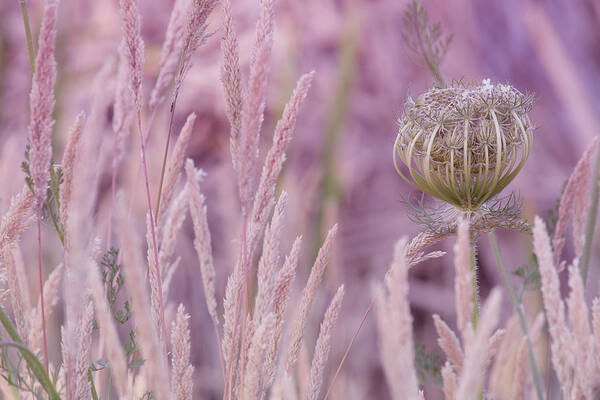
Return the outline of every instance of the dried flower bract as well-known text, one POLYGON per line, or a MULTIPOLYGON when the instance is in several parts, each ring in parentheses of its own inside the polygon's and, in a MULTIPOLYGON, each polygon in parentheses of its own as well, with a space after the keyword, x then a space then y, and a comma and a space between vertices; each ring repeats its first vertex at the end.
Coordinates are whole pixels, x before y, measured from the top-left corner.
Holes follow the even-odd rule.
POLYGON ((486 79, 479 85, 465 85, 457 82, 445 88, 434 88, 415 99, 409 98, 405 106, 394 148, 394 163, 398 172, 407 182, 429 194, 455 206, 464 211, 476 211, 487 201, 498 194, 512 181, 522 168, 531 150, 533 127, 528 116, 533 104, 533 96, 522 93, 508 84, 492 84, 486 79), (401 169, 399 160, 408 168, 408 177, 401 169))

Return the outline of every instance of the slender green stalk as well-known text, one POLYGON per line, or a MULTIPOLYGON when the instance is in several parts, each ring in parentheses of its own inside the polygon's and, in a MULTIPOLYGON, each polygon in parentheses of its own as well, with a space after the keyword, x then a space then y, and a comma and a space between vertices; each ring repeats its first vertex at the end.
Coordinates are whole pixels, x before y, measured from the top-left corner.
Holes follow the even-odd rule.
POLYGON ((597 150, 597 153, 594 167, 591 192, 591 197, 588 216, 586 223, 585 238, 584 247, 580 263, 582 278, 585 286, 587 278, 591 253, 593 237, 594 235, 597 216, 599 193, 600 161, 600 150, 597 150))
POLYGON ((28 366, 36 377, 41 385, 48 394, 51 400, 61 400, 44 367, 34 354, 25 346, 15 328, 2 308, 0 306, 0 320, 6 331, 13 341, 6 341, 0 342, 0 347, 4 346, 17 348, 22 355, 28 366))
POLYGON ((90 386, 92 398, 94 400, 99 400, 99 399, 96 388, 94 383, 93 376, 91 368, 88 368, 88 381, 90 382, 90 386))
POLYGON ((27 5, 26 0, 20 0, 21 9, 23 17, 27 43, 30 63, 31 72, 33 76, 35 69, 35 54, 32 36, 29 21, 27 5))
POLYGON ((477 276, 476 253, 476 243, 473 239, 471 246, 471 267, 472 275, 473 297, 473 304, 472 321, 473 329, 476 330, 477 328, 479 316, 479 310, 478 287, 477 276))
POLYGON ((530 363, 532 371, 538 399, 543 400, 544 398, 542 392, 542 382, 535 358, 535 356, 524 313, 522 304, 517 297, 509 280, 509 276, 501 256, 494 231, 493 230, 488 233, 489 238, 496 260, 499 269, 511 302, 518 315, 521 328, 526 337, 530 363))

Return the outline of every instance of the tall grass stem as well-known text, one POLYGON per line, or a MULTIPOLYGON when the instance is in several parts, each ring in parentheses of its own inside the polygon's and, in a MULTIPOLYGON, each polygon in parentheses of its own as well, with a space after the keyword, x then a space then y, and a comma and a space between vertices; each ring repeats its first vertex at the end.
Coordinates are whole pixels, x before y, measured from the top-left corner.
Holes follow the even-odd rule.
POLYGON ((599 194, 599 183, 598 181, 600 177, 600 149, 597 150, 592 180, 591 197, 585 232, 585 241, 580 263, 581 272, 584 285, 585 285, 587 278, 592 247, 593 236, 594 236, 597 217, 599 194))
POLYGON ((526 337, 529 357, 538 399, 543 400, 541 375, 540 375, 535 358, 533 347, 529 334, 526 319, 523 310, 523 306, 517 297, 509 280, 509 276, 503 261, 501 255, 494 231, 493 230, 487 233, 495 256, 497 265, 499 269, 510 300, 518 316, 522 331, 526 337))
POLYGON ((162 281, 160 271, 159 260, 155 228, 155 222, 152 209, 150 189, 148 171, 146 158, 145 143, 141 122, 141 112, 138 110, 138 130, 140 138, 142 164, 145 180, 147 203, 150 220, 153 252, 154 253, 158 287, 159 300, 161 324, 161 329, 162 333, 165 357, 165 362, 168 362, 167 339, 168 338, 167 333, 164 312, 163 292, 162 287, 162 281))

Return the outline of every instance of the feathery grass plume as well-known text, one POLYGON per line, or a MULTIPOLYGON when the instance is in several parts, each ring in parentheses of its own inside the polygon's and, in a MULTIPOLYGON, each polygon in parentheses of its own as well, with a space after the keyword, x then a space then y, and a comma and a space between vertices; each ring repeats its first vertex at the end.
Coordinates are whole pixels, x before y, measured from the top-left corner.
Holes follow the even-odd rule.
POLYGON ((321 389, 325 367, 331 347, 331 341, 332 333, 334 328, 341 308, 344 295, 344 285, 341 285, 338 289, 325 314, 320 329, 319 335, 315 346, 315 350, 311 366, 307 396, 307 400, 317 400, 321 389))
POLYGON ((406 255, 407 247, 407 239, 400 239, 395 245, 393 258, 389 274, 385 280, 385 288, 379 287, 375 294, 377 317, 377 325, 380 353, 384 368, 385 376, 394 399, 407 399, 411 400, 419 398, 418 382, 414 365, 414 351, 412 335, 412 318, 408 301, 408 267, 406 255))
POLYGON ((104 346, 106 357, 110 366, 111 376, 117 391, 119 398, 127 398, 129 394, 129 388, 127 378, 127 363, 119 338, 117 329, 105 294, 105 290, 103 285, 97 268, 90 268, 88 276, 88 282, 95 307, 96 315, 96 320, 98 324, 104 346))
POLYGON ((236 164, 237 168, 238 182, 243 215, 247 215, 251 210, 252 199, 255 189, 259 152, 259 139, 263 118, 265 103, 267 80, 269 69, 269 62, 272 46, 274 11, 274 0, 260 0, 261 7, 259 19, 257 23, 251 57, 250 70, 241 118, 241 129, 239 137, 237 160, 236 164))
MULTIPOLYGON (((224 313, 222 348, 222 352, 226 371, 235 371, 234 367, 237 363, 237 357, 239 349, 240 332, 237 328, 240 322, 236 318, 236 307, 241 296, 240 289, 242 285, 242 274, 241 259, 238 259, 233 271, 228 278, 225 291, 225 295, 223 303, 224 313)), ((191 204, 190 211, 193 207, 191 204)), ((228 385, 226 380, 226 386, 228 385)))
MULTIPOLYGON (((510 399, 519 400, 519 399, 524 400, 529 367, 528 361, 527 336, 523 335, 519 343, 515 362, 514 363, 514 368, 510 369, 513 370, 511 394, 510 399)), ((534 343, 539 339, 541 331, 545 321, 544 314, 540 312, 533 324, 530 331, 531 342, 534 343)), ((496 396, 493 398, 501 398, 496 396)))
POLYGON ((190 0, 192 1, 187 18, 185 30, 182 40, 181 51, 181 64, 180 71, 176 79, 176 93, 182 83, 187 72, 191 67, 191 58, 193 54, 202 43, 206 37, 207 19, 217 4, 217 0, 190 0))
POLYGON ((592 324, 594 339, 594 349, 595 363, 596 373, 600 375, 600 298, 596 297, 593 301, 592 310, 592 324))
POLYGON ((3 249, 15 241, 32 223, 34 197, 27 185, 24 185, 23 190, 11 198, 10 206, 3 216, 0 225, 0 249, 3 249))
POLYGON ((52 131, 54 120, 52 115, 55 103, 54 88, 56 81, 56 65, 55 56, 56 28, 58 0, 47 0, 45 4, 38 42, 38 51, 36 57, 30 97, 30 109, 31 117, 29 125, 30 165, 33 185, 38 207, 42 205, 45 198, 49 179, 49 170, 52 154, 52 131))
POLYGON ((291 286, 292 282, 295 277, 302 238, 297 236, 290 251, 281 268, 277 273, 273 290, 273 309, 275 320, 274 334, 267 351, 265 362, 266 387, 269 387, 273 382, 275 378, 275 363, 281 340, 285 319, 284 319, 290 295, 291 286))
POLYGON ((528 366, 527 353, 527 344, 526 339, 521 341, 517 353, 516 359, 514 365, 514 371, 512 383, 511 394, 511 399, 518 400, 525 400, 525 387, 527 375, 528 366))
POLYGON ((266 354, 268 343, 273 339, 275 319, 273 313, 266 314, 257 326, 252 336, 252 341, 247 352, 248 357, 244 365, 239 368, 245 368, 244 381, 242 386, 243 390, 241 398, 246 399, 262 399, 265 394, 266 388, 264 380, 265 376, 264 371, 265 366, 264 361, 266 354))
MULTIPOLYGON (((74 357, 73 362, 73 374, 67 382, 71 384, 67 389, 67 398, 78 399, 83 399, 90 398, 90 391, 91 387, 88 378, 88 371, 90 363, 90 356, 91 336, 94 318, 94 311, 92 303, 90 301, 85 308, 83 315, 78 321, 78 325, 76 331, 79 340, 77 341, 78 345, 76 349, 68 349, 74 357)), ((67 370, 67 376, 69 376, 69 370, 67 370)))
POLYGON ((589 206, 591 184, 594 165, 594 158, 598 149, 598 139, 594 138, 576 165, 571 175, 568 180, 560 200, 559 213, 552 244, 554 251, 554 263, 558 266, 561 271, 564 267, 564 262, 561 263, 560 259, 565 242, 564 238, 569 220, 572 219, 572 223, 573 237, 575 249, 575 258, 579 258, 583 251, 585 231, 585 220, 589 206))
MULTIPOLYGON (((44 284, 44 308, 46 311, 46 317, 50 318, 54 309, 60 298, 59 291, 61 282, 63 275, 64 265, 60 264, 51 272, 44 284)), ((28 315, 30 328, 27 341, 30 349, 35 353, 41 350, 43 345, 42 339, 43 329, 43 322, 41 312, 41 299, 38 299, 37 306, 29 311, 28 315)))
POLYGON ((290 372, 297 359, 303 335, 304 330, 316 291, 321 281, 330 256, 332 252, 333 244, 338 231, 337 223, 330 229, 324 242, 319 251, 305 287, 295 316, 292 322, 291 339, 287 355, 285 371, 290 372))
POLYGON ((215 279, 216 275, 213 261, 210 230, 208 226, 207 213, 206 207, 204 203, 204 197, 200 192, 197 179, 197 172, 191 159, 188 159, 185 166, 188 189, 188 199, 195 237, 194 240, 194 246, 198 255, 203 285, 208 311, 214 325, 218 333, 219 319, 217 311, 217 302, 215 292, 215 279))
POLYGON ((555 265, 549 238, 544 222, 536 215, 533 231, 533 238, 534 250, 538 260, 542 286, 541 290, 551 339, 552 362, 561 386, 564 397, 568 399, 568 394, 572 384, 572 369, 574 365, 573 355, 574 353, 572 336, 566 324, 565 313, 565 306, 560 296, 560 284, 557 269, 555 265))
POLYGON ((471 269, 471 251, 469 225, 468 221, 464 219, 460 219, 458 223, 457 234, 457 240, 454 246, 455 286, 455 291, 457 319, 458 328, 461 333, 464 343, 466 343, 466 339, 472 329, 471 319, 475 305, 473 303, 474 296, 477 296, 472 285, 473 278, 473 272, 471 269))
MULTIPOLYGON (((285 153, 287 146, 291 140, 298 114, 309 89, 315 72, 310 72, 300 77, 289 101, 286 105, 281 118, 278 122, 276 126, 273 138, 273 143, 266 156, 258 187, 255 196, 251 222, 255 229, 251 228, 249 232, 256 231, 262 231, 275 200, 275 189, 278 178, 281 172, 282 166, 286 158, 285 153)), ((256 237, 250 239, 251 246, 257 239, 256 237)))
POLYGON ((30 309, 30 299, 27 284, 24 280, 26 276, 21 252, 17 244, 15 244, 2 250, 3 254, 2 259, 6 269, 9 293, 17 330, 21 338, 27 338, 29 330, 29 322, 26 318, 26 314, 30 309))
MULTIPOLYGON (((161 197, 166 164, 172 130, 174 114, 178 96, 185 77, 192 65, 192 57, 197 48, 202 44, 208 35, 205 33, 207 27, 206 20, 216 5, 217 0, 193 0, 192 4, 188 7, 189 11, 186 22, 185 31, 181 38, 179 63, 180 65, 179 72, 175 80, 175 86, 172 97, 170 119, 161 172, 161 176, 158 193, 156 211, 158 215, 160 212, 161 197)), ((183 154, 180 159, 183 163, 183 154)))
POLYGON ((497 329, 492 335, 489 340, 488 347, 488 352, 485 367, 486 371, 496 355, 506 333, 506 329, 497 329))
POLYGON ((150 109, 156 109, 164 100, 164 92, 174 79, 178 64, 183 44, 183 39, 185 32, 188 12, 190 7, 190 0, 176 0, 174 4, 171 12, 161 53, 161 61, 158 76, 150 96, 149 103, 150 109))
POLYGON ((125 207, 121 204, 118 209, 119 213, 117 218, 123 256, 123 271, 125 278, 125 283, 128 292, 131 297, 131 302, 139 345, 145 360, 143 370, 148 385, 157 399, 169 399, 169 382, 167 370, 167 361, 163 352, 158 350, 162 348, 159 339, 158 334, 150 313, 150 306, 146 290, 145 279, 142 270, 143 262, 139 251, 140 247, 138 237, 127 220, 125 207))
POLYGON ((130 125, 134 115, 134 100, 133 93, 130 86, 130 71, 129 62, 127 58, 127 43, 123 37, 118 50, 119 57, 117 71, 117 75, 114 99, 112 125, 113 132, 115 135, 115 159, 112 161, 118 163, 122 155, 122 149, 125 137, 128 135, 130 125))
POLYGON ((501 302, 501 294, 500 289, 495 288, 491 293, 482 310, 481 318, 473 341, 469 342, 465 342, 465 358, 462 372, 456 393, 456 398, 461 400, 476 399, 484 381, 485 367, 489 350, 489 341, 493 331, 498 322, 501 302))
POLYGON ((122 38, 118 51, 119 57, 117 71, 117 77, 115 87, 113 110, 112 127, 114 135, 113 144, 113 152, 111 178, 111 204, 107 237, 107 247, 111 248, 112 238, 113 211, 115 204, 117 178, 119 166, 124 153, 124 149, 125 141, 130 132, 130 126, 134 116, 134 102, 133 93, 130 87, 130 72, 126 52, 126 40, 122 38))
POLYGON ((457 382, 457 377, 453 369, 452 365, 448 360, 441 369, 441 373, 443 381, 443 388, 444 396, 445 400, 454 400, 455 398, 454 394, 455 394, 457 382))
POLYGON ((190 315, 185 313, 185 307, 180 303, 171 331, 172 361, 171 384, 171 389, 174 400, 191 400, 193 392, 193 367, 190 363, 190 336, 189 321, 190 315))
POLYGON ((146 238, 147 252, 148 274, 148 279, 150 283, 151 295, 150 293, 151 307, 151 311, 156 330, 161 344, 165 345, 168 338, 164 336, 164 332, 161 327, 162 315, 161 317, 162 310, 162 284, 161 280, 163 275, 160 271, 153 253, 153 247, 151 221, 150 215, 146 213, 146 238))
POLYGON ((223 14, 223 37, 221 41, 221 48, 223 59, 221 69, 221 81, 225 91, 227 116, 231 127, 230 136, 230 150, 234 170, 237 170, 238 150, 238 144, 241 127, 241 119, 243 104, 242 96, 238 41, 233 24, 233 20, 230 0, 222 0, 223 14))
POLYGON ((142 88, 144 61, 144 43, 141 34, 141 20, 138 9, 138 0, 119 0, 120 10, 121 25, 123 37, 123 45, 122 50, 128 65, 128 69, 129 87, 133 96, 133 101, 136 112, 140 113, 142 108, 143 101, 142 96, 142 88))
MULTIPOLYGON (((159 232, 168 209, 171 204, 177 181, 183 170, 185 159, 185 155, 190 139, 196 117, 196 113, 191 113, 187 118, 185 123, 181 130, 166 170, 162 192, 160 208, 156 210, 156 221, 158 232, 159 232)), ((160 233, 157 235, 161 237, 160 233)))
MULTIPOLYGON (((159 264, 161 267, 161 276, 165 276, 165 283, 167 279, 166 275, 172 271, 173 264, 169 265, 170 260, 174 253, 178 234, 184 222, 188 205, 189 191, 189 185, 186 184, 172 202, 166 215, 164 223, 163 234, 159 251, 159 264)), ((163 288, 164 293, 168 292, 167 288, 163 288)), ((167 298, 165 293, 165 298, 167 298)))
POLYGON ((491 84, 488 78, 479 85, 466 86, 460 83, 455 83, 448 87, 431 89, 414 100, 410 97, 405 105, 393 151, 394 164, 399 175, 411 185, 464 211, 476 211, 486 202, 501 192, 516 176, 522 168, 531 150, 533 128, 528 116, 533 104, 532 96, 523 94, 511 86, 502 84, 491 84), (408 168, 410 179, 400 170, 399 161, 408 168))
POLYGON ((585 301, 583 280, 576 260, 569 268, 569 280, 570 294, 568 300, 568 310, 574 342, 574 354, 575 360, 574 379, 584 397, 589 399, 593 398, 593 388, 595 384, 595 370, 594 365, 595 361, 592 355, 594 350, 592 333, 590 328, 589 313, 588 307, 585 301))
POLYGON ((459 376, 462 371, 462 367, 464 356, 459 340, 454 332, 436 313, 433 316, 435 327, 439 337, 437 341, 439 346, 444 352, 449 362, 451 362, 454 369, 459 376))
POLYGON ((77 115, 76 120, 71 128, 68 141, 63 155, 62 164, 64 178, 64 182, 60 187, 60 214, 61 222, 63 226, 63 230, 67 230, 67 224, 71 204, 73 188, 73 179, 75 170, 76 160, 79 156, 79 145, 86 116, 83 111, 77 115))
POLYGON ((263 249, 261 257, 259 261, 257 275, 257 282, 258 286, 255 301, 253 320, 256 324, 259 324, 263 316, 270 312, 274 305, 275 286, 277 275, 276 275, 280 260, 279 244, 282 233, 285 214, 285 210, 287 206, 287 194, 284 190, 280 196, 271 219, 271 223, 266 228, 263 241, 263 249))

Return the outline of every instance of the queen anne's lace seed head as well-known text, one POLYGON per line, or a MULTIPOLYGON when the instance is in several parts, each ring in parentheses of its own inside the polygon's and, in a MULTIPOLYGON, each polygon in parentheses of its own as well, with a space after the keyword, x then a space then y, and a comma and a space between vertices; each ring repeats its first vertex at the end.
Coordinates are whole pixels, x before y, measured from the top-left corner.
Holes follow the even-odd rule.
POLYGON ((412 185, 463 210, 477 210, 483 204, 502 191, 515 177, 523 166, 531 150, 533 128, 528 114, 533 104, 533 97, 522 93, 510 85, 499 84, 493 85, 488 78, 479 85, 467 86, 459 82, 445 88, 434 88, 421 95, 415 100, 409 97, 405 106, 394 148, 394 164, 399 174, 412 185), (408 175, 401 171, 399 160, 408 168, 408 175))

